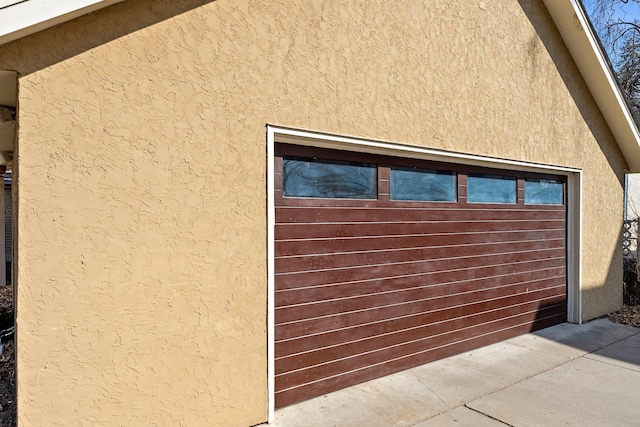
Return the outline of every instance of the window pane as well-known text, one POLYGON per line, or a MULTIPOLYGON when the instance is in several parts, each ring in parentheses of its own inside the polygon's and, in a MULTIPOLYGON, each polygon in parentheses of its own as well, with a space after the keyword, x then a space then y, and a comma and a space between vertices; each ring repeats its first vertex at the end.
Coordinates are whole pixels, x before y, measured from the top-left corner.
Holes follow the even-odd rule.
POLYGON ((455 172, 418 169, 412 168, 392 168, 390 172, 390 195, 392 200, 429 201, 456 201, 456 177, 455 172))
POLYGON ((562 205, 564 197, 563 190, 563 183, 552 180, 531 180, 527 179, 525 182, 525 204, 547 204, 562 205))
POLYGON ((516 178, 512 177, 508 177, 476 174, 469 174, 467 180, 467 201, 473 203, 495 203, 516 204, 516 178))
POLYGON ((283 193, 285 197, 345 198, 360 199, 377 199, 377 166, 361 163, 348 162, 340 163, 309 159, 283 158, 283 193))

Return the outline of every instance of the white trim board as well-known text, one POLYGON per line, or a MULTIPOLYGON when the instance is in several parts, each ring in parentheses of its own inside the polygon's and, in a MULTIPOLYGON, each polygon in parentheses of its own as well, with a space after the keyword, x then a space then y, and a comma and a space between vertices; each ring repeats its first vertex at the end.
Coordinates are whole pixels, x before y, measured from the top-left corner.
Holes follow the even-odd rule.
POLYGON ((0 0, 0 9, 9 7, 22 2, 26 0, 0 0))
POLYGON ((275 344, 274 340, 275 324, 274 314, 275 310, 275 247, 274 154, 276 142, 343 150, 404 157, 504 169, 544 173, 551 173, 567 176, 567 318, 570 323, 582 323, 581 296, 581 264, 582 196, 581 191, 582 171, 578 168, 535 163, 441 150, 384 141, 337 135, 313 131, 296 129, 272 125, 267 125, 267 291, 267 346, 268 368, 268 423, 274 422, 275 404, 275 344))
POLYGON ((21 2, 4 2, 5 7, 0 10, 0 45, 26 36, 86 14, 90 13, 124 0, 66 0, 62 1, 42 0, 26 0, 21 2))

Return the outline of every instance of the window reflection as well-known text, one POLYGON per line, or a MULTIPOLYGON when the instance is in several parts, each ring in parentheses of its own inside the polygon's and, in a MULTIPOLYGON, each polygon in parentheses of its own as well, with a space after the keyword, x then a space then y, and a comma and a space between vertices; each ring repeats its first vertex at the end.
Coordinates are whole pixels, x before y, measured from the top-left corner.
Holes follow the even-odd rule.
POLYGON ((288 197, 341 198, 362 199, 377 199, 377 166, 368 164, 352 162, 334 162, 312 159, 289 158, 285 157, 283 161, 283 196, 288 197))
POLYGON ((525 182, 525 195, 524 199, 526 204, 545 204, 562 205, 564 201, 564 188, 563 183, 553 180, 535 179, 527 179, 525 182))
POLYGON ((390 196, 392 200, 423 201, 456 201, 457 197, 456 185, 457 185, 456 175, 454 172, 412 168, 400 168, 392 167, 390 173, 390 196))
POLYGON ((516 204, 516 197, 517 182, 516 177, 486 175, 480 174, 469 174, 467 180, 467 200, 471 203, 493 203, 516 204))

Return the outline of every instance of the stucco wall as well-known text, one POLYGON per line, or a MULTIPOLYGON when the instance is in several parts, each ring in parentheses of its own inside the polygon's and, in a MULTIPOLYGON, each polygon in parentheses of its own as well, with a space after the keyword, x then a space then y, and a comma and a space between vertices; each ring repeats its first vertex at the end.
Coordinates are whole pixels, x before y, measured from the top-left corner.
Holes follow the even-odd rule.
POLYGON ((269 123, 494 156, 584 168, 583 315, 588 320, 621 305, 621 251, 618 237, 622 219, 622 156, 540 1, 463 2, 450 0, 399 1, 187 0, 131 0, 1 47, 0 68, 20 72, 19 89, 17 293, 19 420, 22 426, 115 425, 253 425, 267 420, 266 300, 266 161, 265 124, 269 123))

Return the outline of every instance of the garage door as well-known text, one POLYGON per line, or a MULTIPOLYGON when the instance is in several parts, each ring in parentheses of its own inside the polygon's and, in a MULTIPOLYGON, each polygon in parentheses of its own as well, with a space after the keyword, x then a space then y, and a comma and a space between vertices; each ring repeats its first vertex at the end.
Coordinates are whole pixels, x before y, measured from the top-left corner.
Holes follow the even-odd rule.
POLYGON ((566 317, 566 177, 518 172, 281 144, 276 145, 275 169, 275 405, 279 407, 565 321, 566 317))

